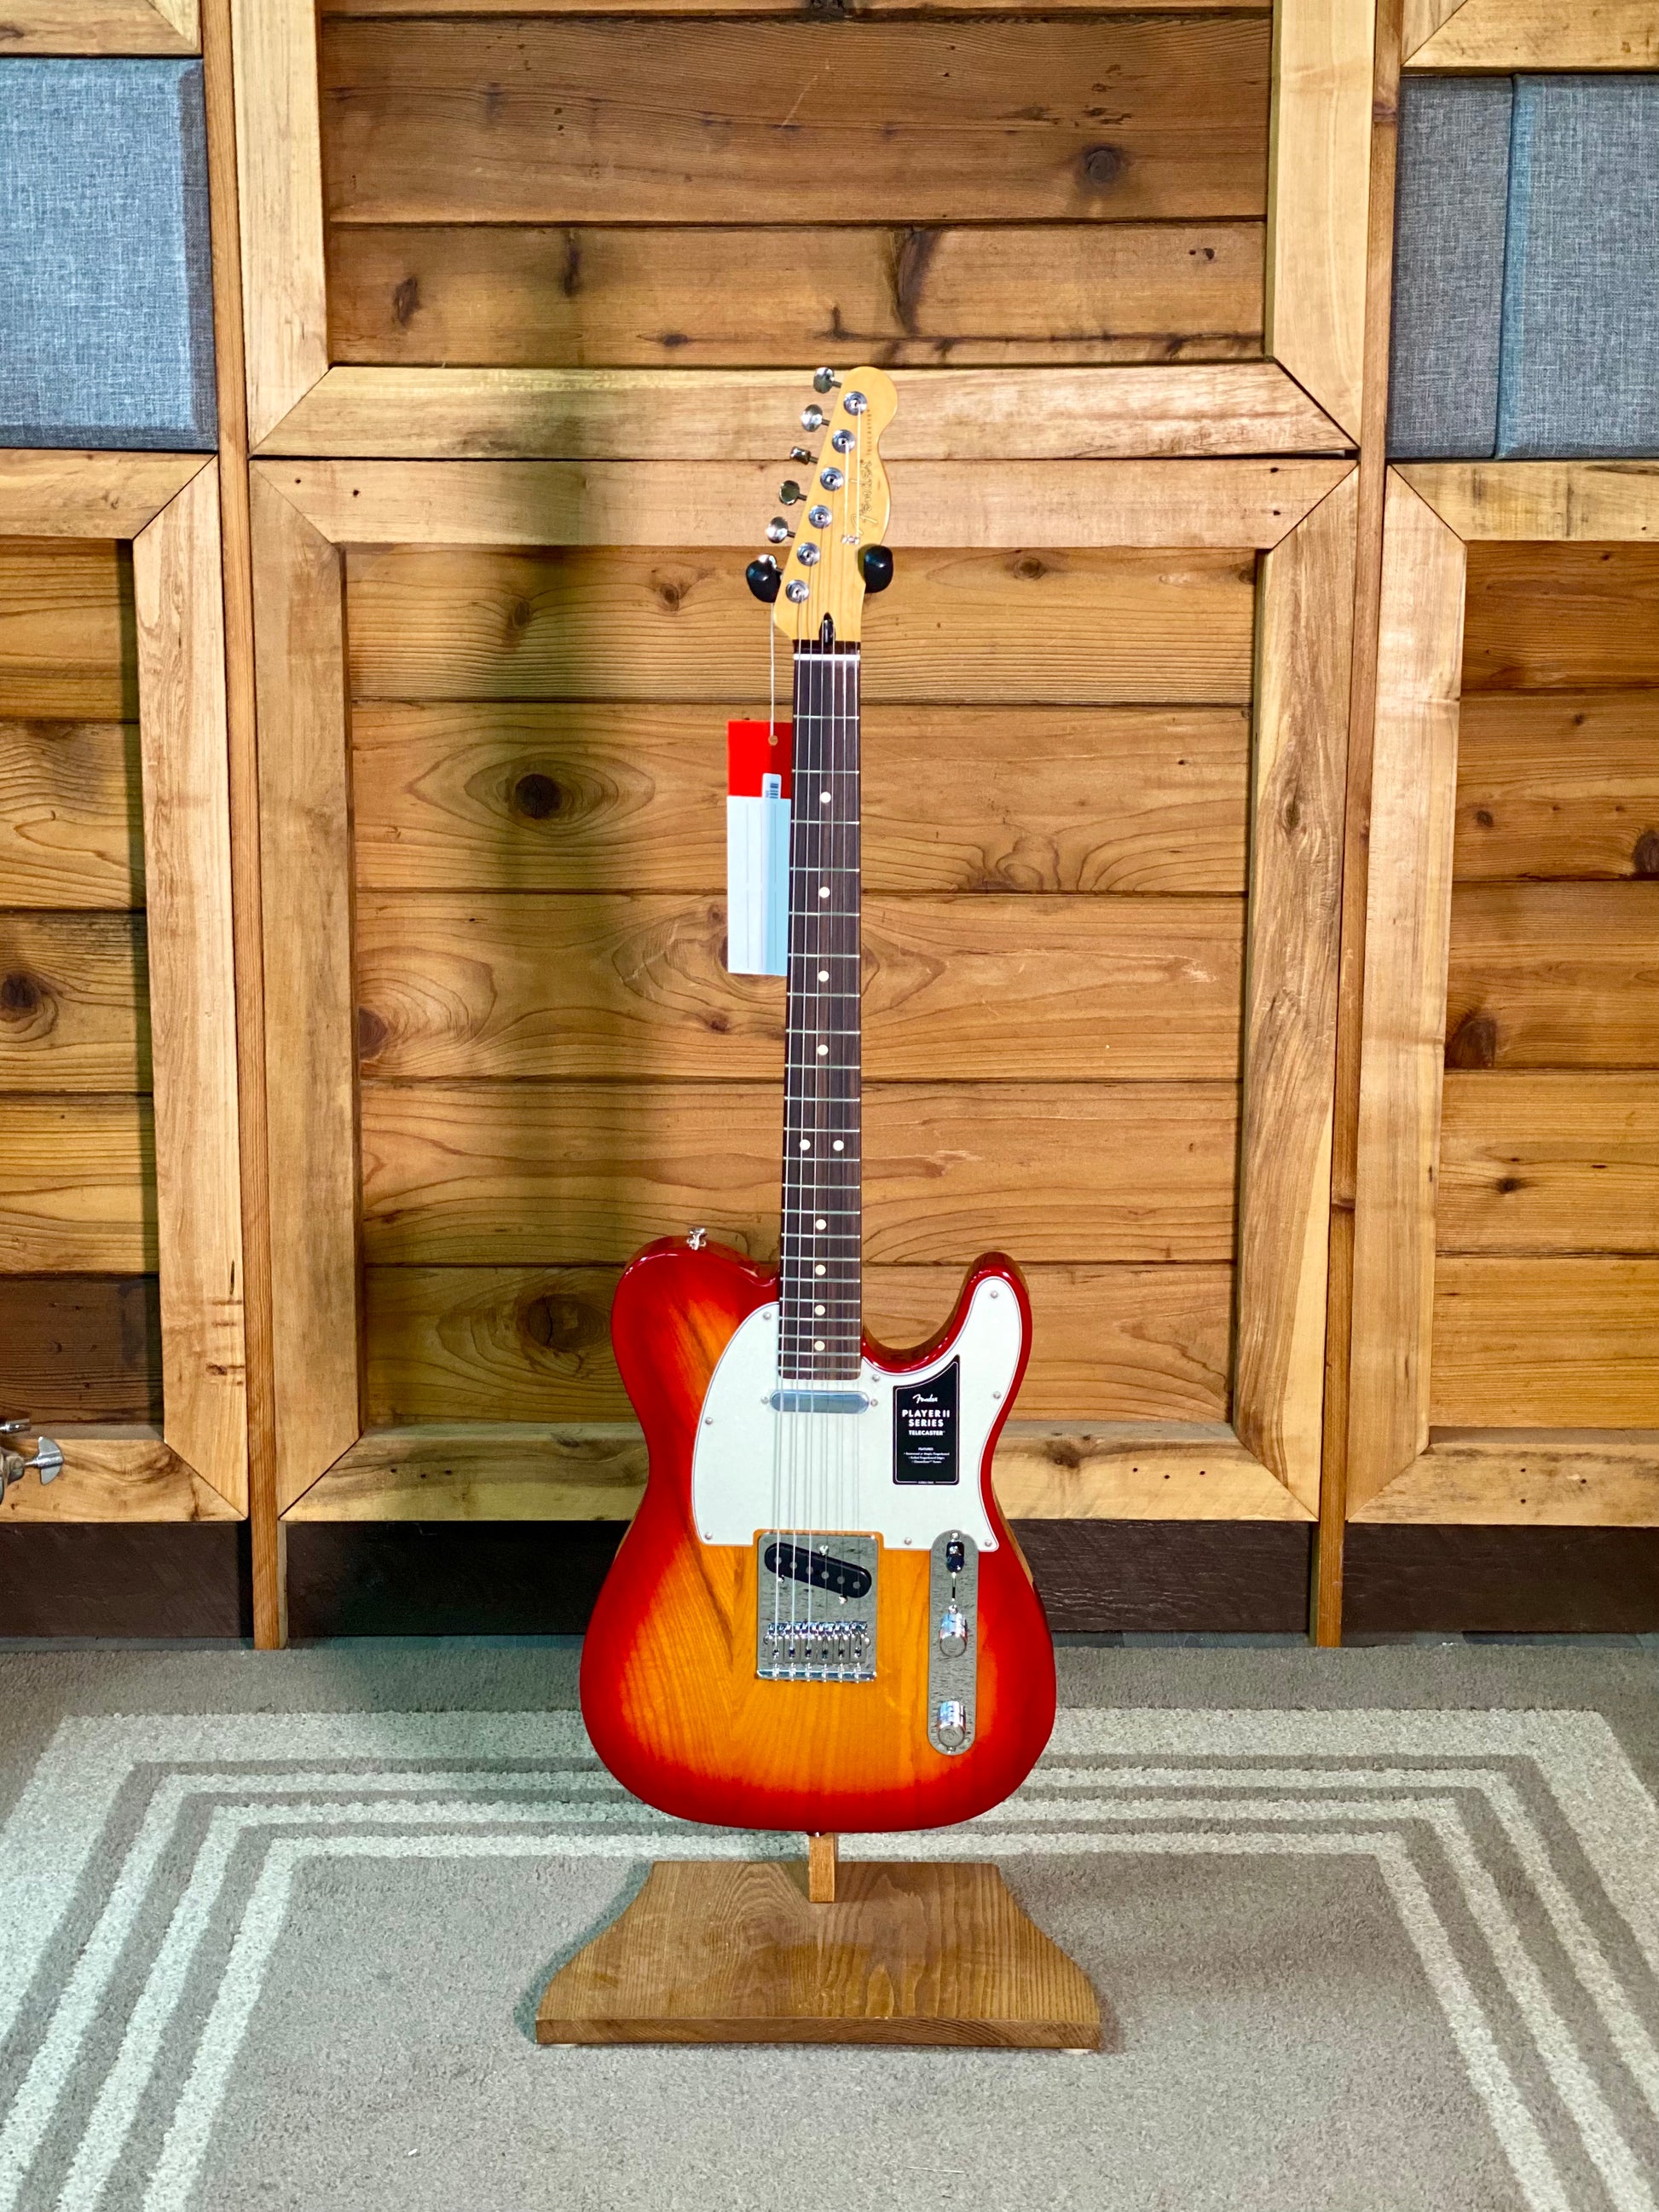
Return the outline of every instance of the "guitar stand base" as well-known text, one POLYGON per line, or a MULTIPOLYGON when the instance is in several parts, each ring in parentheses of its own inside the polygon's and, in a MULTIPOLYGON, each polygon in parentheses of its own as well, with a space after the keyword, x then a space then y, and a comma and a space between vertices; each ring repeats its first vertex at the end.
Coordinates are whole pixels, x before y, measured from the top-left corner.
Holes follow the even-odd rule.
POLYGON ((994 1864, 843 1861, 835 1870, 833 1902, 813 1902, 804 1862, 696 1860, 656 1862, 642 1889, 616 1921, 556 1973, 543 1995, 535 2027, 538 2044, 838 2044, 1099 2050, 1103 2041, 1100 2003, 1084 1973, 1019 1908, 994 1864))

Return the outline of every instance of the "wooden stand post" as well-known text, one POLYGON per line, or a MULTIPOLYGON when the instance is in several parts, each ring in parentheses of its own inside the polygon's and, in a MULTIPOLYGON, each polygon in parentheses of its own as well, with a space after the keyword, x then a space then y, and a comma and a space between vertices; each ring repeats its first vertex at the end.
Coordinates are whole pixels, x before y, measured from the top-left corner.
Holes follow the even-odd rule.
POLYGON ((806 1862, 659 1861, 630 1905, 549 1982, 537 2015, 538 2043, 836 2043, 1098 2050, 1103 2041, 1099 2002, 1085 1975, 1021 1911, 994 1864, 838 1862, 834 1836, 813 1835, 806 1862))

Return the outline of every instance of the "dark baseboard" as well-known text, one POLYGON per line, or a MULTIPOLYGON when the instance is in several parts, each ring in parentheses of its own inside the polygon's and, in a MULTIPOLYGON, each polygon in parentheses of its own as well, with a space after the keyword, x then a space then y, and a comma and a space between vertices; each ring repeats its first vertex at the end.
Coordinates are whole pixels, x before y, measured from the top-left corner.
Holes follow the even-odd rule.
MULTIPOLYGON (((289 1528, 290 1630, 296 1642, 335 1636, 574 1634, 583 1629, 622 1533, 611 1523, 290 1523, 289 1528)), ((1623 1633, 1659 1631, 1659 1529, 1355 1526, 1347 1541, 1345 1631, 1350 1637, 1401 1632, 1623 1633)), ((1305 1626, 1311 1531, 1305 1523, 1036 1521, 1016 1525, 1057 1632, 1298 1632, 1305 1626)), ((21 1524, 0 1528, 0 1637, 238 1638, 251 1633, 246 1526, 210 1524, 21 1524)))
POLYGON ((0 1528, 0 1636, 22 1638, 237 1639, 252 1634, 251 1577, 246 1522, 211 1522, 191 1523, 18 1523, 0 1528))

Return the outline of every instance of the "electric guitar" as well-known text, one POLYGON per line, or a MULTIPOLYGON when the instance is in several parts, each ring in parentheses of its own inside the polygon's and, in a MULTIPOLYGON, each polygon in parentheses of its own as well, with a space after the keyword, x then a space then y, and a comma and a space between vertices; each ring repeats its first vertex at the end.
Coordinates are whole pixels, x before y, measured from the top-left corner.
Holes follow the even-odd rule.
MULTIPOLYGON (((1028 1294, 1012 1261, 988 1255, 969 1268, 950 1321, 926 1346, 896 1353, 871 1340, 861 1325, 860 828, 860 643, 863 598, 890 580, 888 483, 878 449, 897 394, 882 371, 863 367, 839 384, 823 370, 802 425, 824 433, 793 550, 750 563, 748 582, 793 646, 793 728, 781 1266, 766 1269, 692 1231, 648 1245, 622 1274, 611 1314, 615 1358, 648 1443, 647 1486, 592 1613, 580 1668, 582 1715, 599 1755, 626 1787, 665 1812, 706 1822, 820 1832, 924 1827, 970 1818, 1017 1788, 1048 1742, 1056 1705, 1053 1647, 1041 1603, 990 1485, 992 1454, 1028 1363, 1028 1294)), ((780 516, 767 534, 781 549, 793 533, 780 516)))

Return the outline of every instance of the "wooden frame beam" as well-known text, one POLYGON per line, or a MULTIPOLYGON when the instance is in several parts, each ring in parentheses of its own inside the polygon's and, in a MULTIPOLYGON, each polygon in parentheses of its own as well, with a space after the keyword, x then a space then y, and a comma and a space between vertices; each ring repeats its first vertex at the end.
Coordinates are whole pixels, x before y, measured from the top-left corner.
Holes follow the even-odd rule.
POLYGON ((1429 1419, 1435 1235, 1467 541, 1643 542, 1659 537, 1659 467, 1595 463, 1414 464, 1389 471, 1379 657, 1356 1223, 1347 1512, 1364 1522, 1659 1526, 1659 1431, 1431 1428, 1429 1419))
POLYGON ((187 56, 201 51, 198 0, 14 0, 7 11, 5 51, 7 55, 113 57, 187 56))
POLYGON ((1659 68, 1659 9, 1651 0, 1411 0, 1407 56, 1411 69, 1443 71, 1500 72, 1540 70, 1631 71, 1659 68))
POLYGON ((50 1487, 27 1481, 8 1494, 0 1517, 67 1519, 240 1517, 247 1504, 240 1132, 232 1007, 234 1004, 223 610, 217 465, 200 455, 12 454, 0 460, 0 511, 9 534, 126 537, 133 545, 153 1069, 157 1251, 163 1340, 164 1430, 62 1429, 65 1470, 50 1487))

